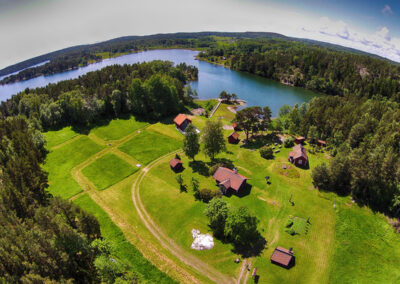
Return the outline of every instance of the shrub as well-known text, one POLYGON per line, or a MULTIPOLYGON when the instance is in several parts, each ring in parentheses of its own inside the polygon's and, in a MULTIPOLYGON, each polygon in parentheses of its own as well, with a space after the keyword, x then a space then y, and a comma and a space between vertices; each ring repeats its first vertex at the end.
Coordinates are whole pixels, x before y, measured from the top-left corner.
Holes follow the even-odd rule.
POLYGON ((288 218, 288 219, 285 226, 287 227, 285 228, 288 228, 292 226, 293 225, 293 221, 292 218, 288 218))
POLYGON ((290 137, 289 137, 285 139, 284 142, 284 147, 286 148, 293 147, 294 143, 294 138, 290 137))
POLYGON ((273 157, 273 150, 269 147, 265 146, 259 150, 260 152, 261 157, 267 159, 272 159, 273 157))
POLYGON ((207 188, 202 188, 204 189, 201 189, 195 193, 195 197, 200 200, 206 203, 208 203, 212 198, 216 197, 218 198, 222 196, 221 192, 216 190, 212 190, 207 188))

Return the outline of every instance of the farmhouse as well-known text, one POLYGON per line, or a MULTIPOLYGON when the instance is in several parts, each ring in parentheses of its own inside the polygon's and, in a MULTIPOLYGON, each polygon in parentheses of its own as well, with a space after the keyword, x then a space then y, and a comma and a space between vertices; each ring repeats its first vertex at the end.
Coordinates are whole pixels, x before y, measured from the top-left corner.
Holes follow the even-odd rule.
POLYGON ((326 141, 322 140, 317 140, 317 146, 324 147, 326 146, 326 141))
POLYGON ((284 248, 277 246, 274 251, 270 259, 272 264, 273 263, 276 264, 285 268, 290 268, 294 263, 294 257, 293 252, 292 250, 288 250, 284 248))
POLYGON ((305 141, 306 140, 305 137, 296 137, 295 139, 295 143, 298 144, 303 144, 305 141))
POLYGON ((180 162, 182 161, 176 158, 175 158, 170 161, 170 165, 171 169, 175 171, 176 172, 181 170, 183 166, 182 162, 180 162))
POLYGON ((235 190, 233 191, 238 192, 241 188, 245 186, 247 179, 246 177, 239 174, 238 174, 236 169, 232 170, 229 169, 224 167, 219 167, 213 176, 219 186, 222 193, 225 194, 230 190, 235 190))
POLYGON ((188 125, 192 122, 186 115, 182 114, 179 114, 175 117, 174 122, 176 126, 176 127, 182 131, 184 131, 188 125))
POLYGON ((237 144, 239 141, 239 133, 235 132, 234 132, 228 136, 228 142, 232 144, 237 144))
POLYGON ((288 157, 289 162, 290 162, 297 166, 306 166, 308 162, 308 157, 305 148, 300 144, 297 145, 293 147, 293 151, 289 153, 289 159, 288 157))

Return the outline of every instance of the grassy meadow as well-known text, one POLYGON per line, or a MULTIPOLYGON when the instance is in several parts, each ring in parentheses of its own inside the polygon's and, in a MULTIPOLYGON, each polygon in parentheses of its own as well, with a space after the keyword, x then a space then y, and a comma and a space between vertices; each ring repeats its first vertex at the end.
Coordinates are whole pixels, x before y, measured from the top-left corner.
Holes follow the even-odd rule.
MULTIPOLYGON (((99 220, 103 236, 116 244, 116 256, 130 263, 151 283, 172 283, 171 279, 142 257, 142 253, 160 269, 179 282, 185 279, 180 272, 149 251, 149 247, 154 247, 167 256, 172 263, 204 282, 211 282, 188 265, 181 262, 164 248, 143 224, 132 201, 132 185, 143 171, 135 167, 135 161, 145 165, 151 163, 139 185, 141 199, 148 214, 161 230, 187 253, 228 276, 237 278, 242 265, 233 263, 233 259, 241 255, 232 246, 214 238, 215 246, 209 251, 196 251, 189 248, 192 242, 191 229, 197 229, 204 233, 211 233, 204 212, 206 204, 195 199, 190 184, 190 178, 195 177, 200 181, 200 188, 218 189, 208 171, 211 162, 201 153, 192 161, 182 154, 184 169, 182 174, 187 191, 181 191, 168 162, 175 154, 171 154, 158 161, 151 162, 182 147, 183 135, 176 130, 172 122, 161 122, 149 125, 131 118, 111 120, 108 124, 93 129, 89 135, 79 135, 69 128, 45 134, 49 151, 44 167, 49 173, 50 192, 65 198, 71 198, 84 189, 70 172, 78 167, 78 173, 86 177, 101 191, 93 190, 99 199, 92 199, 86 194, 76 196, 75 202, 96 216, 99 220), (121 220, 120 228, 111 220, 121 220), (145 243, 135 236, 145 239, 145 243), (109 140, 114 141, 107 146, 109 140)), ((216 157, 235 165, 241 174, 249 178, 249 186, 239 195, 232 195, 222 197, 233 207, 246 206, 260 220, 259 229, 266 242, 265 248, 248 258, 252 267, 258 267, 259 283, 395 283, 400 281, 400 238, 388 223, 385 217, 351 202, 350 197, 340 197, 332 193, 320 192, 312 187, 311 171, 317 164, 328 161, 325 153, 308 153, 310 169, 302 169, 291 166, 286 159, 291 148, 281 148, 271 161, 261 158, 257 149, 262 144, 273 142, 267 139, 261 143, 244 146, 227 144, 227 152, 216 157), (295 249, 296 265, 288 270, 270 263, 270 257, 276 246, 295 249), (297 233, 290 235, 286 226, 291 215, 293 219, 292 229, 297 233), (265 175, 270 177, 270 185, 265 182, 265 175)), ((220 119, 227 127, 234 114, 222 103, 212 119, 220 119)), ((193 124, 202 130, 207 118, 192 115, 193 124)), ((226 129, 223 134, 227 136, 233 131, 226 129)), ((254 282, 249 278, 248 283, 254 282)))

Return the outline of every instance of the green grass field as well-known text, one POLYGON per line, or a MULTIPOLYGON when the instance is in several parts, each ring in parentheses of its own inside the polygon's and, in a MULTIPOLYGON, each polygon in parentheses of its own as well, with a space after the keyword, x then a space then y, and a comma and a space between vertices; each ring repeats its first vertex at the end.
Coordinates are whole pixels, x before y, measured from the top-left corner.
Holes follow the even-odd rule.
MULTIPOLYGON (((259 283, 398 283, 400 279, 400 239, 382 215, 374 213, 351 202, 349 197, 340 197, 332 193, 320 192, 312 187, 311 171, 317 164, 328 161, 324 153, 308 154, 310 161, 310 169, 302 169, 294 167, 283 169, 282 165, 288 165, 287 157, 292 148, 280 148, 281 152, 274 155, 274 159, 268 160, 261 158, 255 146, 243 147, 227 144, 228 151, 217 156, 232 162, 242 174, 249 178, 250 190, 241 196, 232 195, 223 197, 233 207, 245 206, 260 219, 259 229, 268 244, 260 254, 249 259, 253 267, 258 267, 259 283), (269 259, 276 246, 293 247, 297 264, 288 270, 270 263, 269 259), (289 216, 295 216, 293 227, 299 233, 292 236, 285 231, 289 216), (268 174, 271 184, 266 184, 265 178, 268 174), (305 223, 309 217, 310 224, 305 223)), ((91 141, 91 135, 69 140, 76 136, 72 130, 63 129, 58 132, 49 132, 45 134, 48 139, 48 148, 58 146, 49 152, 44 168, 49 172, 50 192, 68 198, 83 190, 71 175, 71 169, 86 161, 85 167, 82 171, 98 188, 104 188, 101 192, 95 191, 107 205, 104 209, 109 208, 122 218, 141 236, 161 251, 165 251, 142 223, 132 202, 132 185, 141 171, 131 175, 133 162, 138 161, 143 164, 147 164, 161 156, 182 147, 183 135, 176 130, 173 124, 156 123, 130 137, 139 128, 129 127, 119 129, 118 125, 130 124, 126 121, 115 120, 94 134, 101 139, 113 139, 132 138, 114 142, 104 150, 110 152, 99 158, 92 156, 105 148, 91 141), (127 154, 114 155, 118 149, 127 154)), ((194 175, 200 182, 200 188, 217 189, 214 181, 208 174, 209 160, 201 152, 194 163, 181 154, 185 169, 182 173, 188 192, 181 192, 168 163, 174 155, 167 156, 147 172, 140 186, 140 196, 149 215, 160 228, 184 250, 223 273, 236 278, 241 266, 232 261, 237 256, 231 245, 215 239, 215 247, 208 251, 195 251, 189 248, 192 242, 191 229, 198 229, 203 233, 210 232, 204 212, 205 204, 195 200, 190 185, 190 180, 194 175)), ((120 244, 117 257, 133 262, 140 261, 135 266, 149 283, 166 283, 172 280, 164 278, 163 273, 148 267, 149 263, 140 257, 136 248, 126 241, 120 230, 93 200, 85 195, 74 200, 99 218, 103 236, 120 244)), ((228 125, 233 114, 222 105, 213 118, 221 117, 224 125, 228 125)), ((192 119, 195 125, 201 129, 205 124, 206 118, 197 116, 192 119)), ((150 255, 152 261, 164 269, 166 264, 150 255)), ((125 226, 120 226, 126 235, 130 233, 125 226)), ((196 275, 192 268, 183 266, 188 271, 196 275)), ((179 280, 179 275, 167 269, 175 277, 179 280)), ((231 130, 225 130, 223 135, 228 136, 231 130)), ((133 241, 135 246, 142 243, 133 241)))
POLYGON ((92 200, 88 194, 84 194, 76 199, 74 203, 78 205, 95 216, 99 222, 102 236, 107 240, 113 244, 115 256, 131 265, 138 272, 142 275, 142 281, 148 281, 145 283, 178 283, 173 280, 167 275, 159 270, 154 266, 130 243, 126 240, 120 228, 116 226, 105 212, 92 200))
MULTIPOLYGON (((120 150, 130 155, 137 160, 143 164, 147 164, 153 160, 169 152, 179 149, 183 144, 179 141, 154 132, 146 131, 142 131, 124 144, 119 147, 120 150)), ((177 130, 172 130, 178 132, 177 130)))
POLYGON ((51 150, 47 156, 44 168, 49 174, 49 190, 53 195, 60 196, 64 198, 69 198, 82 191, 82 190, 78 183, 72 178, 71 173, 72 168, 87 160, 91 156, 100 151, 103 147, 93 142, 85 136, 82 137, 74 141, 54 150, 51 150))
POLYGON ((102 190, 116 183, 137 171, 138 168, 132 166, 125 161, 113 154, 108 153, 101 157, 97 159, 82 170, 83 174, 93 182, 97 189, 102 190))
POLYGON ((71 127, 66 127, 62 129, 57 131, 49 131, 44 133, 47 143, 46 145, 48 149, 50 149, 63 143, 75 137, 79 134, 74 131, 73 131, 71 127))
POLYGON ((132 115, 129 119, 116 119, 112 120, 106 125, 100 126, 93 129, 92 132, 98 137, 104 140, 116 140, 120 139, 137 130, 149 124, 146 122, 137 121, 132 115))

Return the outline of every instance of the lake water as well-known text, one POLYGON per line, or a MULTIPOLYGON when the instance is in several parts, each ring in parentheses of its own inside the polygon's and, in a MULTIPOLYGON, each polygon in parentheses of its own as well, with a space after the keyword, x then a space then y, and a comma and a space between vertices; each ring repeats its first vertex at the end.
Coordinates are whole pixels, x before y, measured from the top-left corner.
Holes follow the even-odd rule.
POLYGON ((13 95, 26 89, 45 86, 50 83, 55 83, 64 80, 73 79, 92 71, 98 70, 104 67, 115 64, 129 64, 146 61, 159 60, 168 60, 174 62, 175 64, 183 62, 198 67, 199 71, 199 80, 190 84, 197 90, 200 99, 216 98, 222 90, 237 94, 239 98, 245 100, 248 106, 264 106, 268 105, 271 108, 273 116, 276 116, 280 107, 285 104, 293 106, 294 104, 308 101, 317 94, 307 90, 300 88, 285 86, 275 81, 263 78, 243 72, 234 71, 224 67, 211 64, 206 62, 195 60, 195 56, 199 52, 189 50, 174 49, 170 50, 154 50, 131 54, 105 60, 78 69, 52 75, 39 77, 28 80, 0 86, 0 101, 5 100, 13 95))

